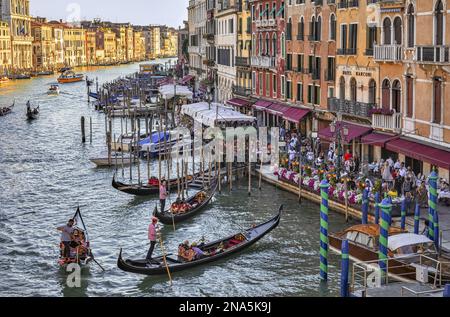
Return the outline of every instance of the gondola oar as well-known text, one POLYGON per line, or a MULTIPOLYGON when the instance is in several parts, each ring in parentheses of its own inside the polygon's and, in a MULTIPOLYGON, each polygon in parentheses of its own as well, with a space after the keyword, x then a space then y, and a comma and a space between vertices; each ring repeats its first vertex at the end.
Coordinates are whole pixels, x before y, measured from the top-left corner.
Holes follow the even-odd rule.
POLYGON ((103 271, 104 273, 106 271, 99 263, 95 258, 93 254, 92 253, 91 251, 91 255, 92 259, 103 271))
POLYGON ((161 248, 163 255, 163 259, 167 272, 168 275, 169 277, 171 287, 173 285, 171 276, 167 261, 165 251, 163 244, 162 237, 160 233, 159 232, 159 237, 161 248))

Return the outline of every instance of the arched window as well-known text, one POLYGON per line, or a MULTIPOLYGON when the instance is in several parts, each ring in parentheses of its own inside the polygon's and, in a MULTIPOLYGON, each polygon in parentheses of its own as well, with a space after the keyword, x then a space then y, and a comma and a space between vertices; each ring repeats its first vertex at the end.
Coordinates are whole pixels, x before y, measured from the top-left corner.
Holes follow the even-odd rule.
POLYGON ((315 28, 316 24, 316 21, 315 16, 312 16, 310 23, 310 35, 309 33, 310 40, 313 40, 315 38, 316 26, 315 28))
POLYGON ((321 32, 322 22, 322 18, 319 16, 317 19, 315 27, 315 39, 316 41, 320 41, 321 39, 321 32))
POLYGON ((345 84, 345 79, 342 75, 340 78, 339 85, 339 94, 340 100, 345 100, 345 88, 346 82, 345 84))
POLYGON ((394 44, 402 45, 402 21, 400 17, 396 17, 394 20, 394 44))
POLYGON ((415 44, 415 13, 413 4, 410 4, 407 11, 408 27, 408 46, 409 48, 413 48, 415 44))
POLYGON ((399 81, 397 80, 396 79, 393 83, 392 88, 392 109, 399 113, 401 112, 401 85, 399 81))
POLYGON ((391 21, 389 18, 385 18, 383 22, 383 44, 387 45, 392 44, 391 41, 391 21))
POLYGON ((434 16, 435 16, 435 45, 443 45, 444 24, 443 21, 443 4, 441 0, 438 0, 436 4, 434 16))
POLYGON ((288 22, 286 26, 287 37, 285 38, 288 40, 292 40, 292 19, 290 16, 288 19, 288 22))
POLYGON ((390 81, 387 79, 385 79, 382 84, 382 107, 385 109, 390 109, 390 87, 391 89, 390 81))
POLYGON ((352 102, 356 102, 357 100, 357 83, 355 78, 351 78, 350 85, 350 99, 352 102))
POLYGON ((270 55, 270 40, 269 33, 266 33, 265 42, 265 53, 266 55, 270 55))
POLYGON ((433 123, 437 124, 441 124, 442 118, 442 79, 436 76, 433 80, 433 123))
POLYGON ((332 40, 336 40, 336 18, 334 14, 333 13, 330 17, 330 39, 332 40))
POLYGON ((413 79, 412 75, 406 75, 406 117, 411 118, 413 117, 413 109, 414 91, 413 79))
MULTIPOLYGON (((280 42, 281 48, 281 54, 284 59, 286 57, 285 42, 285 35, 283 32, 281 35, 281 44, 280 42)), ((275 55, 276 57, 276 54, 275 55)))
POLYGON ((301 17, 299 22, 298 25, 298 33, 297 40, 302 40, 303 42, 304 38, 304 19, 305 18, 301 17))
POLYGON ((251 49, 253 57, 255 55, 257 55, 256 52, 256 36, 254 33, 252 36, 252 42, 251 49))
POLYGON ((274 56, 274 58, 277 54, 277 37, 276 33, 273 33, 272 40, 272 48, 271 53, 272 51, 272 56, 274 56))
POLYGON ((264 51, 263 50, 262 35, 262 33, 259 33, 259 39, 258 54, 260 56, 262 55, 264 51))
POLYGON ((371 79, 369 83, 369 103, 371 104, 375 104, 376 102, 376 89, 377 89, 375 80, 371 79))

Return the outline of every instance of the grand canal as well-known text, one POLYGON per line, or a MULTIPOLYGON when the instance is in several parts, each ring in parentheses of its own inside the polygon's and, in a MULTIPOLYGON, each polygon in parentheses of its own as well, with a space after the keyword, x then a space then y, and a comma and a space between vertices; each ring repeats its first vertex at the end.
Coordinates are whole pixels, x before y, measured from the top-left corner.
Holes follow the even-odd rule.
MULTIPOLYGON (((324 286, 319 279, 319 207, 309 202, 299 205, 295 196, 264 183, 262 191, 254 190, 250 198, 247 194, 246 180, 241 180, 236 183, 232 193, 226 190, 216 196, 210 207, 194 218, 178 226, 177 231, 167 227, 162 230, 167 250, 175 251, 179 243, 187 239, 191 241, 204 237, 209 240, 226 236, 270 218, 283 203, 286 208, 279 227, 247 251, 218 263, 175 274, 173 286, 169 286, 167 277, 147 277, 121 272, 116 265, 119 248, 124 247, 126 257, 145 256, 147 249, 147 229, 150 214, 156 203, 156 199, 140 199, 120 193, 110 186, 114 170, 95 168, 88 158, 105 155, 104 115, 96 112, 87 102, 85 82, 62 86, 60 97, 46 96, 47 85, 57 79, 53 76, 18 82, 12 82, 0 87, 0 104, 4 106, 16 99, 16 107, 13 113, 0 119, 0 270, 0 296, 283 296, 337 296, 339 288, 339 257, 330 255, 330 282, 324 286), (65 223, 74 213, 79 204, 90 233, 91 244, 98 260, 106 269, 104 273, 94 265, 83 271, 82 287, 73 289, 66 286, 66 274, 57 265, 59 237, 56 227, 65 223), (93 143, 81 144, 80 116, 93 119, 93 143), (28 99, 40 104, 41 116, 34 122, 25 121, 25 104, 28 99)), ((110 68, 88 69, 83 72, 91 78, 98 77, 100 83, 137 71, 138 65, 133 64, 110 68)), ((330 231, 340 230, 346 226, 344 218, 332 213, 330 217, 330 231)), ((157 165, 154 161, 152 174, 156 175, 157 165)))

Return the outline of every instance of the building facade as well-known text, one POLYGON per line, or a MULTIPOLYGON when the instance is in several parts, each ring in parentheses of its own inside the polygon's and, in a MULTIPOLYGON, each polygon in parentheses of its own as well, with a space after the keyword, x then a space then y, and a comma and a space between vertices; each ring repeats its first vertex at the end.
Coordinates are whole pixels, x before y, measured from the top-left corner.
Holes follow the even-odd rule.
POLYGON ((53 70, 56 66, 56 51, 55 47, 56 43, 53 37, 53 29, 51 24, 47 23, 46 18, 35 18, 31 23, 32 32, 33 40, 33 68, 36 70, 53 70))
POLYGON ((207 11, 206 8, 206 0, 190 0, 188 9, 189 33, 189 45, 188 49, 189 57, 189 64, 190 74, 197 77, 197 90, 199 87, 199 81, 206 80, 207 78, 208 66, 203 61, 207 59, 206 54, 207 41, 203 36, 206 32, 207 11))
POLYGON ((65 60, 65 64, 68 66, 81 66, 86 65, 86 44, 85 46, 86 30, 84 29, 67 25, 64 29, 64 38, 65 60))
POLYGON ((31 32, 31 19, 29 7, 29 0, 0 0, 0 20, 6 21, 10 26, 12 57, 12 68, 18 70, 31 69, 33 56, 32 54, 33 38, 31 32))
POLYGON ((12 66, 11 51, 11 42, 10 29, 8 23, 0 20, 0 76, 4 75, 5 74, 10 70, 12 66))

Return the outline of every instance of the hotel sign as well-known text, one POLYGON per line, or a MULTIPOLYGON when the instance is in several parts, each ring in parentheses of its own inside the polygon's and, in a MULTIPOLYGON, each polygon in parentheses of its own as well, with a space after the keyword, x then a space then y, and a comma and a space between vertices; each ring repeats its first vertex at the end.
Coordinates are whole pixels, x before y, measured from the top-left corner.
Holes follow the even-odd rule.
POLYGON ((373 68, 356 67, 354 68, 348 67, 344 67, 342 70, 342 74, 348 76, 363 77, 367 77, 372 78, 377 70, 373 68))

